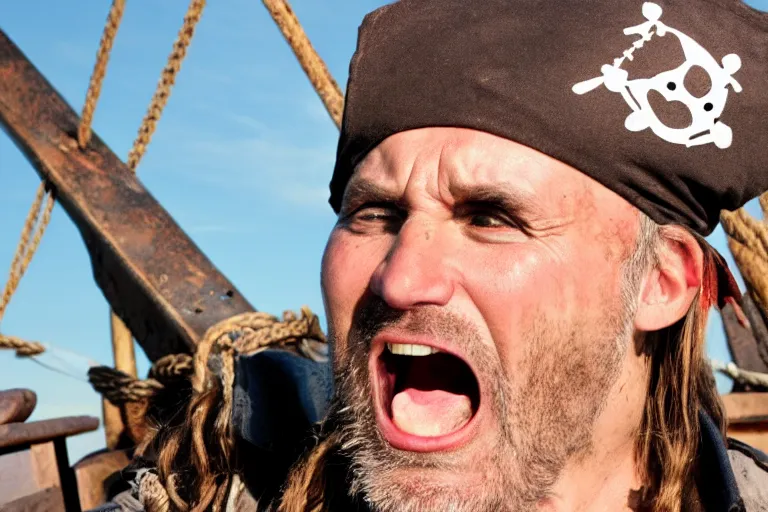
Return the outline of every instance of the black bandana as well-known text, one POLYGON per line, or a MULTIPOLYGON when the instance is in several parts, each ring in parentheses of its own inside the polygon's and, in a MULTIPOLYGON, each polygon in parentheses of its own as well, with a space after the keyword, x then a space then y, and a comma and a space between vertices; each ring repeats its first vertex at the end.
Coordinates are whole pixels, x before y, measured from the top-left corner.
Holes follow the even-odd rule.
POLYGON ((625 198, 659 224, 678 223, 707 236, 717 224, 721 209, 735 210, 768 188, 768 16, 736 0, 602 0, 402 0, 367 15, 360 29, 357 51, 351 62, 344 116, 329 203, 338 211, 344 189, 355 167, 373 147, 397 132, 431 126, 471 127, 517 141, 573 166, 625 198))

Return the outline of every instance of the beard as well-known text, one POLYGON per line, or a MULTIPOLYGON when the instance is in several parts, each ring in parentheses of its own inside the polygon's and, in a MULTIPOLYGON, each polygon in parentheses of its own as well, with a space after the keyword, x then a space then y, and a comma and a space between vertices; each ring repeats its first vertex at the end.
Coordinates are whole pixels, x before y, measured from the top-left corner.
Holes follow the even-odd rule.
POLYGON ((594 426, 621 371, 622 363, 631 340, 633 306, 626 300, 617 300, 604 305, 601 319, 582 314, 579 319, 565 319, 538 312, 517 341, 524 352, 518 368, 506 368, 495 349, 483 342, 476 326, 465 318, 443 308, 427 306, 406 311, 394 311, 377 297, 368 296, 360 303, 343 350, 335 354, 336 401, 328 420, 342 441, 341 451, 349 461, 349 495, 375 512, 449 511, 453 512, 528 511, 547 498, 566 465, 591 451, 594 426), (382 436, 376 424, 368 362, 371 342, 378 333, 389 326, 397 326, 398 330, 449 340, 471 364, 484 392, 483 401, 496 422, 491 445, 479 450, 471 443, 453 453, 417 453, 394 449, 382 436), (461 474, 482 473, 482 481, 464 484, 434 477, 438 474, 461 474))

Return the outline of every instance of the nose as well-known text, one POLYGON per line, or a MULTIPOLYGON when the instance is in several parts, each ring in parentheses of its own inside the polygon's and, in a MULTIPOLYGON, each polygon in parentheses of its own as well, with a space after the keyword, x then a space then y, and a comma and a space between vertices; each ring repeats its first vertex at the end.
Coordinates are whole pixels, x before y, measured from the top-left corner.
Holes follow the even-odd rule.
POLYGON ((371 280, 371 290, 394 309, 407 310, 420 305, 446 305, 453 295, 455 284, 449 262, 450 240, 445 236, 441 237, 436 225, 425 222, 418 222, 410 219, 401 228, 387 256, 375 270, 371 280))

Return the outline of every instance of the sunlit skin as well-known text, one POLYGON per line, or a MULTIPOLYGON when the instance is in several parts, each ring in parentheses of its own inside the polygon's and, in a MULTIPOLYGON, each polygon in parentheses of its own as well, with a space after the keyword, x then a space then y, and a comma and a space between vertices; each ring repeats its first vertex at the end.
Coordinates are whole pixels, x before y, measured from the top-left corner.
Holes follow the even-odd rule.
MULTIPOLYGON (((517 143, 482 132, 455 128, 429 128, 394 134, 369 153, 348 184, 339 221, 330 236, 322 266, 323 294, 337 362, 345 353, 356 308, 366 294, 375 294, 392 308, 405 311, 428 307, 444 308, 469 320, 498 358, 511 387, 526 373, 520 336, 530 328, 531 318, 556 318, 566 323, 592 318, 598 323, 606 303, 619 300, 622 263, 634 248, 639 214, 627 201, 572 167, 517 143)), ((620 373, 608 392, 606 405, 594 423, 591 449, 568 462, 548 497, 538 503, 540 510, 626 510, 629 491, 642 485, 635 463, 634 444, 646 394, 646 362, 632 344, 620 364, 620 373)), ((636 330, 660 330, 683 316, 699 285, 701 255, 694 240, 685 237, 664 253, 659 268, 649 272, 638 291, 638 307, 631 322, 636 330)), ((498 434, 498 424, 504 421, 481 407, 474 435, 453 454, 463 465, 461 474, 432 470, 418 481, 462 486, 480 493, 485 476, 483 460, 498 434)), ((397 481, 409 482, 418 470, 405 467, 394 474, 397 481)), ((488 392, 488 385, 480 380, 481 395, 488 392)), ((554 339, 550 348, 555 354, 559 349, 554 339)))

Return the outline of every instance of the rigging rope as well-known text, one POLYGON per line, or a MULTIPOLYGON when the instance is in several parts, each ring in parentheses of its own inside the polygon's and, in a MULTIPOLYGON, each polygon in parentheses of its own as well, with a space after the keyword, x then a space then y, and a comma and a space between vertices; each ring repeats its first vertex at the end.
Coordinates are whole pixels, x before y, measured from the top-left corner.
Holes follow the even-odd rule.
POLYGON ((195 28, 201 17, 206 4, 206 0, 192 0, 188 8, 185 18, 165 67, 161 73, 161 77, 151 102, 128 157, 127 166, 135 172, 137 167, 145 152, 168 100, 177 75, 187 52, 188 47, 194 34, 195 28))
POLYGON ((262 0, 280 30, 291 47, 299 62, 325 106, 327 110, 337 127, 341 126, 344 98, 340 88, 329 71, 326 65, 317 53, 298 20, 293 10, 286 0, 262 0))
MULTIPOLYGON (((50 221, 55 202, 54 192, 44 180, 39 186, 25 223, 11 266, 10 275, 0 300, 0 323, 8 305, 37 250, 43 235, 50 221), (44 208, 40 208, 45 197, 46 201, 44 208)), ((91 123, 105 74, 108 59, 124 8, 124 0, 114 0, 107 20, 97 56, 97 61, 90 81, 83 112, 78 130, 78 143, 83 149, 91 138, 91 123)), ((17 356, 28 356, 40 354, 46 349, 39 342, 28 342, 16 337, 10 337, 0 334, 0 348, 10 348, 16 350, 17 356)))
MULTIPOLYGON (((201 16, 206 0, 192 0, 186 13, 183 25, 162 75, 148 112, 139 130, 139 134, 129 155, 129 166, 134 172, 150 141, 152 134, 166 104, 172 87, 194 33, 194 29, 201 16)), ((8 305, 31 261, 36 252, 44 232, 50 221, 52 211, 55 204, 55 197, 52 189, 47 192, 47 200, 44 210, 39 209, 46 194, 46 182, 42 182, 39 187, 23 229, 20 241, 11 265, 10 277, 0 298, 0 323, 8 305)), ((103 31, 95 64, 89 84, 78 130, 78 144, 81 149, 85 148, 91 139, 93 117, 101 91, 112 47, 124 13, 125 0, 113 0, 103 31)), ((13 349, 18 356, 28 356, 40 354, 45 350, 45 346, 38 342, 28 342, 17 337, 10 337, 0 334, 0 348, 13 349)))
POLYGON ((89 142, 92 134, 92 121, 101 90, 113 44, 122 18, 125 6, 125 0, 113 0, 103 32, 93 72, 89 84, 78 130, 78 143, 81 149, 85 148, 89 142))
POLYGON ((39 245, 46 228, 50 220, 55 201, 52 191, 46 192, 46 182, 41 182, 24 224, 19 242, 11 264, 10 274, 0 299, 0 321, 1 323, 6 309, 30 263, 39 245), (43 200, 47 197, 45 206, 41 209, 43 200))

